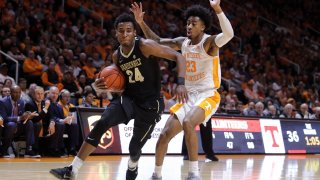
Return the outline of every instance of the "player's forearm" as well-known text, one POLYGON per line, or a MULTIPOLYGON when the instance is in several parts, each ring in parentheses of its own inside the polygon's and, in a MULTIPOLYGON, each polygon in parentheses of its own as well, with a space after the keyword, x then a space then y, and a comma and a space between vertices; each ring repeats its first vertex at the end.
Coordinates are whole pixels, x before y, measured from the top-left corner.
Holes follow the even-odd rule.
POLYGON ((186 68, 186 62, 185 58, 181 55, 180 54, 177 58, 177 71, 178 75, 177 73, 178 78, 181 77, 181 78, 185 78, 186 68))
POLYGON ((152 31, 148 25, 143 21, 143 22, 138 25, 141 27, 141 28, 143 32, 146 37, 146 38, 151 39, 157 42, 160 42, 160 37, 152 31))
POLYGON ((222 33, 218 34, 215 39, 216 44, 218 47, 222 47, 224 45, 232 39, 234 35, 234 32, 232 26, 230 22, 223 12, 220 6, 216 6, 218 7, 214 7, 214 9, 216 13, 219 20, 220 28, 221 26, 222 33))
POLYGON ((222 6, 218 5, 214 7, 213 8, 216 14, 219 14, 223 12, 221 7, 222 6))

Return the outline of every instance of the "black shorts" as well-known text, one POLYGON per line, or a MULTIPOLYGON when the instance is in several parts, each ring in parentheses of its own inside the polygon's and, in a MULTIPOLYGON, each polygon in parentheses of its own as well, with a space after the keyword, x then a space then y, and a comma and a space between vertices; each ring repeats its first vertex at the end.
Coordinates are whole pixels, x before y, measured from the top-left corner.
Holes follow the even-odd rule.
POLYGON ((111 102, 105 110, 102 115, 99 121, 96 122, 95 126, 88 136, 91 138, 86 138, 86 142, 87 142, 94 146, 97 146, 102 135, 110 128, 114 126, 118 125, 122 123, 127 124, 131 119, 135 119, 134 126, 134 136, 141 137, 145 139, 149 139, 154 127, 156 123, 160 121, 161 117, 164 107, 164 103, 162 98, 157 99, 150 101, 146 101, 142 103, 137 103, 129 97, 125 96, 120 96, 111 101, 111 102))
MULTIPOLYGON (((150 124, 155 124, 160 121, 164 108, 164 102, 162 98, 157 99, 143 102, 144 103, 138 103, 129 97, 125 96, 120 96, 113 100, 110 104, 105 111, 109 111, 108 108, 111 109, 109 117, 113 116, 118 118, 110 118, 113 119, 119 122, 119 119, 121 119, 119 124, 121 123, 128 124, 128 123, 131 119, 135 119, 135 121, 141 121, 150 124), (120 110, 119 106, 123 107, 120 110)), ((115 122, 116 123, 111 123, 113 124, 117 123, 115 122)))

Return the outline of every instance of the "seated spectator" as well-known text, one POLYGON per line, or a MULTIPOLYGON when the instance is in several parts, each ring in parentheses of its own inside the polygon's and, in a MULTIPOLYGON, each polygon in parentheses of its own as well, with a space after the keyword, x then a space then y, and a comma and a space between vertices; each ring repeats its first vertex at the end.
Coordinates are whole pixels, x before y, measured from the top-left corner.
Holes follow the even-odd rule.
POLYGON ((87 56, 86 53, 82 52, 82 54, 81 52, 79 56, 80 66, 82 66, 86 65, 87 60, 87 56))
POLYGON ((78 83, 81 88, 81 90, 82 88, 84 92, 85 87, 91 84, 90 83, 90 82, 87 81, 87 78, 85 73, 82 73, 78 76, 77 81, 78 83))
POLYGON ((166 84, 166 89, 170 95, 171 97, 171 98, 175 96, 175 90, 177 86, 175 78, 175 75, 170 75, 168 79, 168 82, 166 84))
POLYGON ((232 111, 237 110, 236 106, 236 102, 232 99, 230 99, 230 100, 226 102, 225 110, 228 112, 228 111, 232 111))
POLYGON ((24 133, 26 140, 26 148, 25 157, 41 157, 33 151, 33 147, 35 142, 34 137, 35 127, 32 121, 29 120, 38 115, 37 113, 32 113, 24 109, 25 105, 24 101, 20 100, 21 92, 20 87, 16 85, 12 87, 11 91, 13 91, 11 95, 1 99, 0 104, 0 114, 4 121, 3 144, 2 151, 3 157, 10 158, 14 158, 14 154, 8 154, 7 150, 12 143, 14 137, 19 136, 24 133))
POLYGON ((41 64, 38 59, 36 59, 33 51, 31 49, 28 54, 28 56, 25 60, 23 64, 23 71, 25 75, 25 78, 28 79, 28 82, 33 82, 39 85, 43 84, 42 83, 41 80, 42 70, 43 68, 41 64))
POLYGON ((297 118, 306 119, 312 119, 314 118, 313 113, 312 115, 309 111, 308 105, 305 103, 304 103, 300 105, 300 110, 297 114, 297 118))
POLYGON ((259 100, 259 96, 258 96, 257 92, 254 91, 253 87, 254 83, 255 83, 253 79, 252 78, 249 82, 248 80, 247 86, 244 90, 244 93, 246 97, 249 101, 257 101, 259 100))
POLYGON ((320 120, 320 107, 316 107, 314 111, 315 113, 314 115, 313 113, 313 118, 312 119, 320 120))
POLYGON ((58 58, 57 62, 54 68, 56 72, 59 77, 60 81, 63 77, 64 72, 68 70, 70 68, 65 64, 65 60, 63 56, 61 55, 59 55, 58 58))
POLYGON ((41 77, 42 82, 45 88, 45 89, 49 89, 52 86, 56 86, 60 89, 62 89, 63 85, 62 87, 61 80, 62 80, 55 70, 55 68, 56 64, 54 60, 50 60, 48 69, 44 72, 43 73, 41 77))
POLYGON ((87 77, 89 81, 89 82, 93 82, 94 78, 95 78, 95 74, 97 70, 93 65, 93 60, 90 56, 86 62, 86 65, 82 67, 83 71, 85 72, 87 77))
POLYGON ((230 102, 231 100, 232 99, 237 98, 238 100, 236 93, 236 88, 232 87, 230 87, 228 92, 226 96, 226 102, 230 102))
POLYGON ((72 118, 70 117, 64 118, 64 114, 62 108, 58 105, 57 101, 59 96, 59 90, 56 86, 51 86, 48 92, 47 99, 45 99, 51 101, 48 111, 47 115, 44 120, 43 125, 44 129, 44 133, 48 138, 49 136, 49 142, 48 146, 49 150, 49 155, 55 157, 66 157, 67 155, 65 151, 65 145, 63 139, 63 135, 65 127, 65 123, 71 122, 72 118))
POLYGON ((27 80, 24 78, 19 78, 18 84, 21 89, 21 99, 26 102, 25 99, 26 99, 28 95, 27 94, 27 80))
POLYGON ((246 116, 257 116, 258 115, 255 109, 255 103, 253 102, 249 102, 248 107, 244 109, 243 113, 245 117, 246 116))
POLYGON ((52 60, 54 60, 49 57, 50 56, 45 56, 42 62, 41 61, 43 68, 43 72, 47 71, 48 70, 50 61, 52 60))
POLYGON ((100 107, 106 108, 104 107, 106 107, 110 104, 110 100, 112 100, 112 94, 110 92, 106 92, 104 91, 99 95, 100 101, 100 107))
POLYGON ((300 118, 298 117, 297 117, 295 112, 293 111, 296 111, 292 104, 289 103, 285 105, 283 111, 280 115, 279 117, 282 118, 300 118))
MULTIPOLYGON (((315 112, 315 108, 320 107, 320 101, 319 100, 315 100, 313 104, 312 105, 312 111, 315 112)), ((319 93, 320 95, 320 92, 319 93)))
POLYGON ((6 81, 4 80, 10 79, 12 83, 12 85, 16 85, 14 79, 12 77, 8 76, 8 65, 6 63, 2 63, 0 66, 0 82, 4 83, 6 81))
POLYGON ((268 105, 268 108, 264 111, 265 117, 272 118, 278 118, 279 116, 277 112, 277 110, 275 106, 271 104, 272 105, 268 105))
POLYGON ((4 87, 6 87, 11 88, 13 85, 13 81, 10 79, 6 79, 4 82, 4 87))
POLYGON ((72 71, 74 77, 78 77, 78 76, 82 70, 81 67, 80 61, 78 56, 74 56, 71 62, 71 66, 70 67, 72 71))
POLYGON ((240 100, 237 104, 236 108, 239 113, 239 115, 243 115, 244 110, 244 106, 242 102, 240 100))
POLYGON ((82 93, 83 90, 82 89, 77 82, 71 71, 66 71, 64 74, 62 82, 63 86, 64 89, 68 90, 71 94, 71 96, 73 96, 80 97, 82 93))
POLYGON ((259 101, 259 103, 258 101, 255 105, 255 110, 257 114, 257 116, 261 117, 265 117, 266 115, 263 113, 264 109, 264 104, 263 103, 259 101))
POLYGON ((292 105, 294 108, 295 110, 297 108, 297 104, 295 99, 293 98, 288 98, 287 101, 287 103, 292 105))
POLYGON ((2 98, 4 98, 11 95, 11 91, 9 87, 3 87, 1 93, 2 98))
POLYGON ((71 94, 68 90, 64 89, 60 92, 58 105, 63 109, 64 118, 70 118, 71 116, 71 120, 69 121, 64 121, 65 125, 65 133, 69 134, 68 135, 68 154, 74 156, 77 154, 76 149, 77 151, 79 132, 79 127, 77 123, 77 117, 76 113, 72 113, 69 109, 75 107, 70 101, 71 94))
MULTIPOLYGON (((1 83, 0 81, 0 94, 1 92, 2 94, 3 85, 2 81, 1 83)), ((1 94, 0 95, 1 98, 1 94)))
POLYGON ((23 96, 21 97, 26 103, 32 101, 34 97, 35 93, 35 91, 34 91, 37 86, 37 84, 33 83, 32 82, 29 86, 28 90, 27 91, 27 96, 23 97, 23 96))
POLYGON ((34 135, 35 140, 35 144, 34 146, 35 152, 40 153, 38 152, 44 151, 44 148, 43 147, 39 147, 39 137, 43 137, 43 123, 44 119, 47 114, 50 105, 50 101, 48 99, 45 103, 44 98, 44 90, 42 87, 38 86, 36 86, 34 90, 34 96, 33 96, 31 101, 27 102, 25 106, 25 111, 35 112, 39 114, 39 115, 29 119, 34 123, 35 128, 36 126, 37 128, 34 135))
POLYGON ((94 52, 92 57, 93 61, 93 66, 98 70, 102 68, 100 67, 104 67, 105 63, 105 62, 100 56, 98 52, 94 52))
POLYGON ((95 96, 92 91, 87 91, 84 95, 84 99, 82 101, 80 106, 83 107, 99 107, 95 104, 94 103, 95 96))
POLYGON ((24 59, 26 58, 24 54, 20 52, 19 48, 15 45, 12 45, 10 49, 7 53, 9 55, 15 59, 18 60, 19 64, 22 64, 24 59))

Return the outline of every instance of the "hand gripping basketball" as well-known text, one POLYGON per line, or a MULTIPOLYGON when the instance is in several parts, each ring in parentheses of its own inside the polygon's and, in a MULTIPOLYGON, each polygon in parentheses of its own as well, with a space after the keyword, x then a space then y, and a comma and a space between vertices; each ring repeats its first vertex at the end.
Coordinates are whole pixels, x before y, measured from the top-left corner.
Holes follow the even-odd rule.
POLYGON ((99 72, 98 77, 99 78, 104 80, 104 84, 107 91, 114 92, 121 92, 124 90, 125 84, 125 78, 121 71, 118 67, 114 65, 111 65, 106 67, 99 72))

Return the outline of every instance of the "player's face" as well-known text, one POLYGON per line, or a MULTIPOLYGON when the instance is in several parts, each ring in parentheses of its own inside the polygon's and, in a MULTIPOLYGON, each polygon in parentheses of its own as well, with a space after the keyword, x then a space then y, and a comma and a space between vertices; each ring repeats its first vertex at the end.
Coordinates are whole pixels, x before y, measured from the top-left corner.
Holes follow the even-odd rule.
POLYGON ((136 30, 134 28, 134 24, 133 26, 132 22, 122 22, 117 25, 116 33, 116 37, 117 37, 119 43, 123 46, 129 46, 133 45, 133 42, 136 35, 136 30))
POLYGON ((203 23, 199 17, 194 16, 190 16, 187 21, 187 27, 186 25, 187 31, 187 37, 191 39, 196 37, 200 35, 204 31, 205 27, 203 23))

